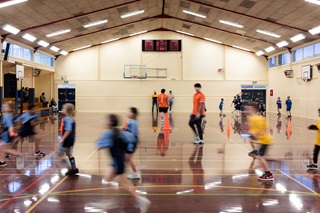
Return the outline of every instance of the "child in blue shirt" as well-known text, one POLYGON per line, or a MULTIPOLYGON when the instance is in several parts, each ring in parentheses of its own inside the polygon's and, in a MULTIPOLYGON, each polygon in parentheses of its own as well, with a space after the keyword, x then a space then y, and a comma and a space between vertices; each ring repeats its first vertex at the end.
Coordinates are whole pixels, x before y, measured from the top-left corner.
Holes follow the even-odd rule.
POLYGON ((12 108, 9 103, 3 103, 1 108, 2 114, 2 119, 3 131, 1 135, 0 150, 0 167, 4 167, 8 165, 7 164, 4 159, 5 157, 5 153, 11 154, 17 156, 21 156, 22 154, 16 150, 12 149, 9 148, 10 145, 12 141, 13 137, 17 135, 14 131, 13 125, 13 121, 12 108))
POLYGON ((223 110, 224 100, 222 97, 219 105, 220 114, 218 115, 221 116, 225 117, 227 115, 223 114, 223 110))
POLYGON ((136 165, 134 161, 133 160, 133 156, 137 146, 138 142, 138 123, 136 119, 138 115, 138 111, 137 108, 133 107, 132 106, 129 110, 127 117, 128 117, 128 121, 123 125, 123 130, 129 132, 132 137, 133 135, 133 143, 128 143, 127 145, 126 154, 126 158, 128 161, 132 169, 133 173, 128 176, 128 179, 134 180, 135 179, 139 180, 140 178, 140 176, 136 168, 136 165))
POLYGON ((290 99, 290 96, 288 96, 286 101, 286 105, 287 117, 290 118, 291 118, 291 114, 292 102, 290 99))
POLYGON ((282 103, 280 97, 278 97, 277 100, 276 105, 277 103, 277 108, 278 114, 276 114, 280 117, 281 116, 281 112, 280 111, 282 107, 282 103))

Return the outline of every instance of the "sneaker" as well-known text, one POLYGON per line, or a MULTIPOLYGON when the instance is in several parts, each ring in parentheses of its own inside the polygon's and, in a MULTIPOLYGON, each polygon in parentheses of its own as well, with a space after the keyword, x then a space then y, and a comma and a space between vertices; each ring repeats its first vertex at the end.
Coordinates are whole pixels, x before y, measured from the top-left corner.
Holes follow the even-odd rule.
POLYGON ((8 164, 4 161, 5 162, 0 162, 0 167, 6 167, 7 165, 8 164))
POLYGON ((194 144, 198 143, 200 140, 200 139, 197 135, 194 139, 194 144))
POLYGON ((274 180, 273 175, 272 173, 267 173, 269 174, 264 173, 263 175, 258 178, 258 180, 263 181, 270 181, 274 180))
POLYGON ((204 144, 204 140, 199 139, 197 142, 194 142, 195 145, 203 145, 204 144))
POLYGON ((313 163, 314 164, 311 164, 307 165, 307 168, 310 169, 318 169, 318 165, 313 163))
POLYGON ((151 204, 151 201, 147 199, 148 198, 141 196, 139 196, 135 199, 137 199, 137 202, 139 209, 140 207, 141 213, 143 213, 147 212, 151 204))
POLYGON ((34 156, 44 157, 45 155, 46 154, 40 151, 38 151, 34 153, 34 156))
POLYGON ((106 179, 102 179, 101 183, 103 184, 115 186, 119 186, 119 183, 115 181, 107 181, 106 179))
POLYGON ((76 169, 69 169, 67 173, 64 175, 69 176, 75 175, 79 173, 79 171, 76 167, 76 169))
POLYGON ((256 150, 254 150, 250 152, 249 151, 248 156, 256 155, 255 156, 259 155, 258 154, 258 151, 256 150))
POLYGON ((128 177, 128 179, 133 180, 140 180, 140 176, 138 172, 137 172, 130 174, 128 177))

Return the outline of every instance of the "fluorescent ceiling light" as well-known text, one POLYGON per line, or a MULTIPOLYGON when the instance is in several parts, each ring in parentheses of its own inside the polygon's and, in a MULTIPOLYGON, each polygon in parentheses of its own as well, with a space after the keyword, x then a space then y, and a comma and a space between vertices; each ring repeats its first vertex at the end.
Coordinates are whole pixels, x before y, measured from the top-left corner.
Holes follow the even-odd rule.
POLYGON ((320 5, 320 1, 318 0, 306 0, 304 1, 308 2, 320 5))
POLYGON ((113 38, 115 39, 106 40, 101 42, 102 44, 110 42, 117 40, 119 40, 119 38, 113 38))
POLYGON ((39 45, 45 47, 49 46, 49 43, 45 41, 41 40, 38 42, 39 45))
POLYGON ((61 49, 55 46, 51 46, 50 49, 51 50, 55 52, 57 52, 61 49))
POLYGON ((282 41, 276 44, 279 48, 289 45, 287 44, 290 44, 286 41, 282 41))
POLYGON ((91 45, 85 45, 87 46, 83 46, 78 48, 73 49, 73 51, 75 51, 87 48, 93 46, 91 45))
POLYGON ((147 29, 146 31, 142 31, 131 34, 128 36, 133 36, 147 32, 147 29))
POLYGON ((12 1, 3 2, 5 3, 0 3, 0 8, 6 7, 9 6, 20 3, 28 1, 29 0, 10 0, 12 1))
POLYGON ((68 52, 63 50, 59 53, 65 56, 68 55, 68 52))
POLYGON ((36 37, 33 36, 27 33, 25 33, 22 37, 27 40, 33 42, 36 40, 36 37))
POLYGON ((243 28, 245 26, 238 24, 238 23, 225 20, 219 20, 219 22, 224 24, 229 25, 240 28, 243 28))
POLYGON ((275 33, 269 32, 270 31, 261 30, 257 29, 259 30, 256 30, 256 32, 270 36, 278 38, 282 37, 281 36, 275 33))
POLYGON ((177 32, 188 35, 193 36, 195 35, 190 33, 189 33, 177 30, 175 31, 177 32))
POLYGON ((121 16, 121 18, 125 18, 136 15, 143 13, 144 13, 144 10, 139 10, 141 11, 136 11, 129 13, 126 14, 121 16))
POLYGON ((303 34, 299 34, 295 36, 294 36, 291 38, 290 39, 294 42, 300 41, 301 40, 307 37, 303 34))
POLYGON ((213 39, 207 38, 203 38, 206 40, 217 43, 221 44, 223 42, 219 41, 213 39))
POLYGON ((206 16, 204 15, 198 14, 190 11, 184 10, 183 11, 183 12, 188 14, 202 18, 206 18, 206 16))
POLYGON ((320 32, 320 26, 313 28, 308 31, 313 35, 319 34, 320 32))
POLYGON ((84 28, 88 28, 94 26, 106 23, 109 21, 106 19, 105 20, 101 20, 90 23, 83 26, 84 28))
POLYGON ((246 48, 234 45, 231 46, 235 48, 236 48, 247 51, 252 51, 246 48))
POLYGON ((271 46, 265 49, 265 51, 269 53, 270 52, 274 51, 275 49, 275 47, 271 46))
POLYGON ((47 37, 51 37, 62 34, 67 33, 71 31, 70 29, 65 29, 67 30, 63 30, 59 31, 46 35, 47 37))
POLYGON ((257 56, 260 56, 264 54, 264 52, 263 51, 259 51, 255 53, 257 56))
POLYGON ((11 25, 7 24, 6 24, 1 28, 4 30, 11 33, 16 35, 16 34, 20 32, 20 30, 16 28, 11 25))

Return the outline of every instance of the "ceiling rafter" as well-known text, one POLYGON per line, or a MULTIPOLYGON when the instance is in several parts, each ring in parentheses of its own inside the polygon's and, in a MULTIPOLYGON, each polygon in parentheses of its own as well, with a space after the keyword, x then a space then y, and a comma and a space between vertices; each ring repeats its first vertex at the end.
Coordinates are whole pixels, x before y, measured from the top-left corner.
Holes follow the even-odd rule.
POLYGON ((205 3, 200 2, 193 0, 185 0, 187 1, 204 6, 220 10, 231 13, 247 17, 253 19, 254 19, 265 22, 276 25, 283 27, 300 31, 308 33, 308 30, 302 29, 292 26, 279 23, 270 21, 262 18, 260 18, 253 16, 242 13, 235 11, 227 9, 220 7, 219 7, 205 3))
MULTIPOLYGON (((63 22, 74 19, 86 16, 97 13, 107 10, 108 10, 119 7, 142 1, 143 0, 135 0, 133 1, 124 3, 117 5, 116 5, 109 7, 97 10, 82 14, 66 18, 51 22, 35 26, 34 26, 20 30, 20 32, 22 32, 26 31, 40 28, 49 26, 55 24, 63 22)), ((2 36, 6 36, 11 34, 5 34, 2 36)))

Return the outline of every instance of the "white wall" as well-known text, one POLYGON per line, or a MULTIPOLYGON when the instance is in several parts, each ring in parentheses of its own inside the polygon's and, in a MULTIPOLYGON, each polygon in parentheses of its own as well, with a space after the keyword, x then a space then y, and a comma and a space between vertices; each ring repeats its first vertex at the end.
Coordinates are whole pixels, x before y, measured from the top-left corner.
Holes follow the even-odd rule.
MULTIPOLYGON (((313 66, 313 78, 310 82, 305 82, 301 81, 301 67, 305 65, 314 65, 320 63, 320 58, 314 58, 314 59, 293 63, 291 68, 290 65, 285 66, 281 66, 269 69, 268 74, 269 88, 272 88, 274 92, 274 97, 269 97, 268 108, 271 112, 276 112, 276 99, 279 95, 283 103, 285 102, 287 96, 291 96, 291 99, 293 103, 292 110, 292 116, 298 116, 311 118, 316 119, 318 116, 318 110, 320 106, 320 96, 319 98, 320 84, 319 73, 316 66, 313 66), (294 73, 294 78, 286 78, 283 71, 288 69, 292 69, 294 73)), ((285 113, 285 103, 283 105, 283 113, 285 113)))
POLYGON ((218 111, 219 102, 222 97, 226 99, 225 111, 231 110, 230 105, 233 96, 240 91, 240 84, 251 84, 252 80, 258 80, 258 84, 267 84, 267 61, 262 57, 258 57, 251 53, 226 47, 221 45, 171 32, 153 32, 122 40, 72 53, 64 57, 60 57, 56 62, 55 84, 61 84, 60 75, 67 75, 70 84, 76 84, 77 111, 122 111, 127 110, 128 106, 136 106, 142 111, 150 111, 151 101, 151 94, 156 89, 159 93, 162 88, 173 91, 176 98, 174 108, 178 111, 191 111, 192 104, 193 88, 194 83, 199 82, 203 85, 203 91, 207 97, 207 108, 211 111, 218 111), (124 64, 146 65, 150 68, 167 68, 167 76, 176 78, 178 80, 160 79, 132 80, 123 78, 124 64), (141 52, 142 39, 182 39, 182 52, 151 52, 141 52), (223 74, 218 72, 218 68, 224 68, 223 74))

